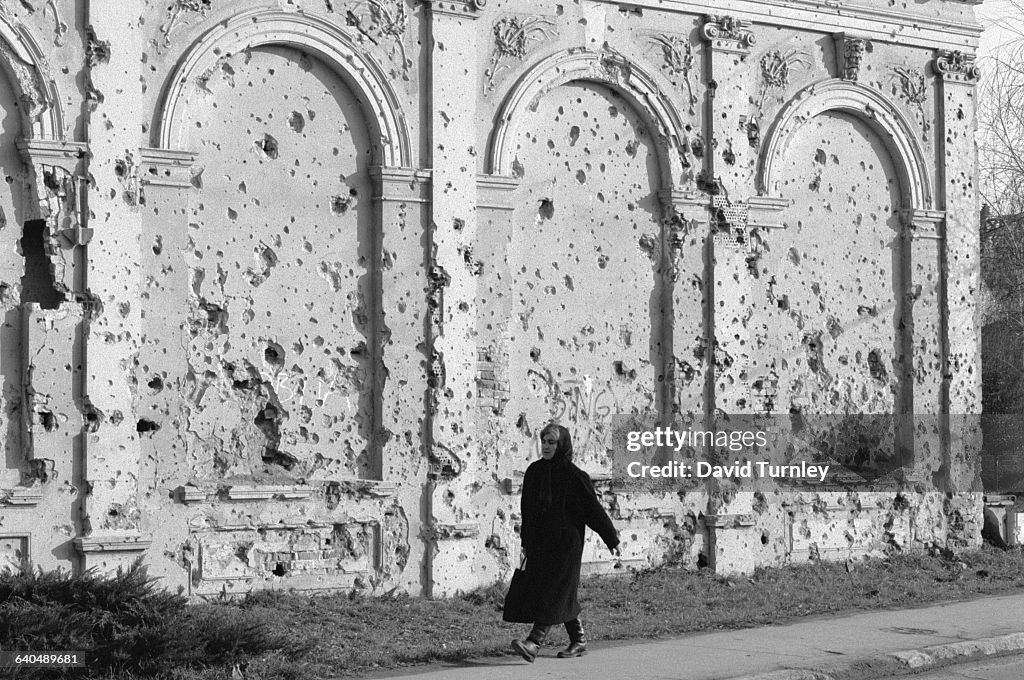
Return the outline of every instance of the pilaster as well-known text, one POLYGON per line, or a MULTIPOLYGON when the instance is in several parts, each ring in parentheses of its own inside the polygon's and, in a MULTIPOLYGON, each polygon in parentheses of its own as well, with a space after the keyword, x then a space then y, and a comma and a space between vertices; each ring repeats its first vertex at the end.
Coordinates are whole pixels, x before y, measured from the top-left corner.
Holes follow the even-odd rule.
POLYGON ((981 412, 980 330, 979 307, 976 302, 980 284, 980 259, 979 204, 977 192, 977 159, 974 135, 977 126, 975 88, 980 74, 973 55, 958 51, 938 50, 932 68, 939 78, 939 112, 936 138, 940 170, 940 195, 944 197, 945 220, 944 263, 944 298, 948 354, 944 373, 946 384, 948 411, 955 418, 963 417, 963 423, 954 423, 949 455, 947 491, 968 491, 977 487, 981 436, 977 415, 981 412))
POLYGON ((428 595, 441 596, 468 587, 472 580, 469 570, 482 546, 471 532, 445 532, 438 528, 462 523, 474 504, 471 483, 480 475, 476 418, 477 362, 475 341, 476 325, 477 278, 483 265, 474 256, 477 226, 477 160, 470 140, 476 139, 476 100, 474 96, 480 81, 476 46, 477 20, 486 2, 479 0, 421 0, 429 13, 430 81, 428 86, 431 168, 428 305, 431 313, 428 348, 428 388, 426 452, 429 465, 428 501, 432 528, 426 532, 434 541, 428 577, 428 595))
POLYGON ((944 433, 948 427, 943 391, 943 371, 945 356, 942 309, 944 290, 941 268, 944 239, 944 212, 934 210, 913 209, 900 211, 905 252, 909 258, 909 278, 904 287, 904 330, 907 352, 903 378, 910 385, 905 396, 907 420, 901 422, 903 440, 913 458, 903 461, 906 480, 929 483, 942 467, 947 455, 944 433))
POLYGON ((83 297, 89 301, 90 316, 85 328, 84 379, 81 398, 88 423, 83 443, 83 483, 85 492, 81 510, 81 532, 78 543, 84 568, 113 569, 134 559, 135 546, 140 539, 142 517, 139 494, 141 452, 134 397, 133 362, 141 346, 143 331, 137 299, 143 292, 141 276, 139 189, 135 152, 141 122, 130 113, 138 110, 138 89, 126 86, 139 81, 142 67, 137 56, 146 49, 144 37, 135 20, 145 12, 141 0, 127 0, 118 4, 90 3, 82 22, 96 28, 88 37, 86 66, 83 73, 86 95, 84 122, 90 142, 89 176, 92 181, 87 204, 95 233, 87 251, 87 270, 82 282, 83 297))

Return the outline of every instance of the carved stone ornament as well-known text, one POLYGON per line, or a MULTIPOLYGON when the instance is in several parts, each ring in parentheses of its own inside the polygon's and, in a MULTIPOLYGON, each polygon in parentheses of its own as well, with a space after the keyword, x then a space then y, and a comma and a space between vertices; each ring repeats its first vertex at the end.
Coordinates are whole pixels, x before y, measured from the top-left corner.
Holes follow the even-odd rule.
POLYGON ((867 50, 868 41, 863 38, 848 35, 844 33, 835 34, 837 58, 840 71, 839 77, 845 80, 853 82, 858 81, 863 56, 867 50))
POLYGON ((784 88, 789 86, 792 73, 797 70, 811 67, 811 61, 806 52, 792 49, 784 53, 778 50, 773 50, 765 53, 760 59, 761 75, 761 97, 758 105, 757 114, 753 129, 748 129, 748 134, 751 138, 751 145, 756 146, 751 133, 759 128, 764 109, 764 105, 771 90, 784 88))
POLYGON ((522 60, 526 55, 529 41, 541 41, 558 34, 553 28, 554 22, 540 17, 531 17, 524 19, 516 17, 503 17, 494 26, 495 45, 489 65, 485 72, 484 94, 493 91, 496 85, 495 78, 500 71, 509 69, 510 65, 504 62, 508 59, 522 60))
POLYGON ((893 66, 892 71, 894 80, 898 83, 898 89, 894 88, 899 97, 910 106, 915 108, 915 114, 923 129, 922 138, 928 142, 931 122, 926 114, 924 106, 927 100, 927 84, 923 74, 901 66, 893 66))
POLYGON ((970 83, 976 83, 981 75, 980 69, 975 65, 975 55, 958 51, 938 50, 934 65, 935 71, 946 81, 950 81, 970 83))
POLYGON ((400 59, 401 75, 405 81, 409 79, 409 69, 413 62, 408 58, 404 44, 407 21, 407 13, 405 0, 367 0, 359 4, 360 10, 346 10, 346 24, 354 28, 366 39, 376 46, 386 42, 390 44, 390 59, 395 60, 396 56, 400 59))
POLYGON ((705 40, 710 43, 713 48, 729 52, 747 53, 756 42, 756 38, 750 29, 751 22, 724 15, 706 15, 704 24, 702 28, 702 34, 705 40))
POLYGON ((211 8, 212 0, 176 0, 171 7, 171 17, 168 23, 162 25, 160 29, 164 36, 165 45, 171 43, 171 35, 177 26, 182 14, 186 12, 191 13, 198 13, 202 16, 206 16, 211 8))
POLYGON ((694 115, 697 102, 691 78, 691 73, 693 68, 694 56, 689 40, 683 36, 663 34, 651 37, 653 41, 661 47, 664 59, 662 68, 672 75, 680 77, 685 84, 688 92, 689 114, 694 115))
POLYGON ((465 18, 478 18, 479 12, 487 5, 487 0, 421 0, 419 1, 429 6, 432 13, 443 14, 465 18))

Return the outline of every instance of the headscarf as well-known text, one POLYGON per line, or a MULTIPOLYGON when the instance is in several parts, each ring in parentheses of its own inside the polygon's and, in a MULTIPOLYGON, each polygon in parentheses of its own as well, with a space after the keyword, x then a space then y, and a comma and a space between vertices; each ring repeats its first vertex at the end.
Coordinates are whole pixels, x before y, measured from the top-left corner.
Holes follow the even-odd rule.
POLYGON ((553 499, 552 471, 557 468, 561 468, 571 465, 573 454, 572 442, 569 430, 563 426, 552 422, 545 426, 540 434, 541 440, 547 432, 556 432, 558 436, 558 441, 554 455, 547 463, 546 468, 547 473, 542 479, 542 484, 539 495, 540 508, 543 513, 549 510, 553 499))

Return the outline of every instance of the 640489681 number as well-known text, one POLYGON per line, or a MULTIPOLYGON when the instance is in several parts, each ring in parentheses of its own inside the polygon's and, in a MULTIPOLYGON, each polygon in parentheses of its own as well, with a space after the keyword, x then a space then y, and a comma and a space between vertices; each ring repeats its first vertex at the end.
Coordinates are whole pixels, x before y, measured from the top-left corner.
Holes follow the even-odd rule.
POLYGON ((0 667, 85 667, 85 654, 80 651, 0 651, 0 667))

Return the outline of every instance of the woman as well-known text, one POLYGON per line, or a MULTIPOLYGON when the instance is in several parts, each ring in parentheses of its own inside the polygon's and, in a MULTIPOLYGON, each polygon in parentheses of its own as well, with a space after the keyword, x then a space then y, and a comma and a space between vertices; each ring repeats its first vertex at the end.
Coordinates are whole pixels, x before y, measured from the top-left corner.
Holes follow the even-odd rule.
POLYGON ((557 654, 561 658, 577 657, 586 654, 586 642, 583 627, 579 619, 580 608, 577 597, 585 529, 586 525, 598 533, 609 549, 618 554, 619 539, 612 522, 598 500, 590 477, 572 463, 572 446, 569 430, 552 422, 541 431, 541 458, 530 465, 525 473, 521 503, 521 539, 525 559, 526 598, 533 621, 533 628, 525 640, 514 640, 511 645, 526 661, 533 662, 552 625, 564 623, 570 639, 569 647, 557 654))

